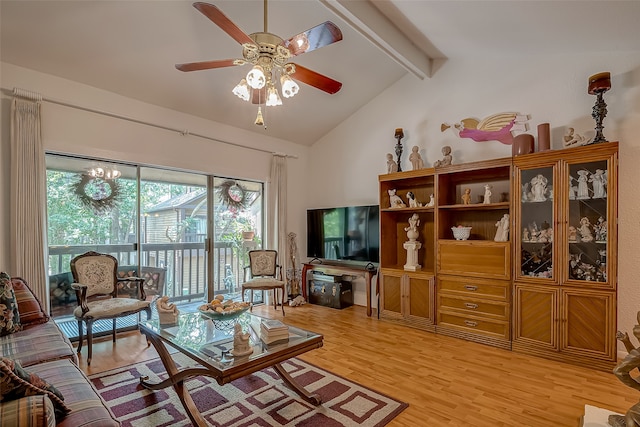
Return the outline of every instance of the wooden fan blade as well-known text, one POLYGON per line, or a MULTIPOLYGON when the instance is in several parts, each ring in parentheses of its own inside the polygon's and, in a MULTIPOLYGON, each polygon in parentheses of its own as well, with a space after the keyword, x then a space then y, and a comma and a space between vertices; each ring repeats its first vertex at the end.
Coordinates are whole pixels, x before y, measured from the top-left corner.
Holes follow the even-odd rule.
POLYGON ((342 34, 339 28, 330 21, 326 21, 283 42, 283 45, 288 48, 293 56, 294 56, 320 48, 336 42, 342 40, 342 34))
POLYGON ((296 71, 290 75, 291 78, 317 88, 330 94, 335 94, 341 89, 342 83, 304 67, 294 63, 296 71))
POLYGON ((207 3, 197 2, 192 5, 229 35, 240 44, 248 43, 255 44, 253 40, 230 20, 222 11, 215 6, 207 3))
POLYGON ((176 64, 175 67, 179 70, 184 72, 204 70, 211 69, 235 66, 235 59, 226 59, 224 60, 220 60, 197 62, 188 63, 180 64, 176 64))
POLYGON ((261 89, 251 89, 252 94, 251 95, 251 99, 253 104, 264 104, 266 103, 266 99, 267 91, 266 86, 261 89))

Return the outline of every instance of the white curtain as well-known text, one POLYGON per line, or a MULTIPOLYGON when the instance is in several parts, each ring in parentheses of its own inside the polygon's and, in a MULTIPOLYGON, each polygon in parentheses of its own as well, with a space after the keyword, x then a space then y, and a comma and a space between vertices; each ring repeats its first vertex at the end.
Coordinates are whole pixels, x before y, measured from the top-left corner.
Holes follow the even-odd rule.
POLYGON ((12 99, 11 116, 11 192, 10 201, 11 205, 10 220, 11 235, 10 239, 12 260, 10 275, 22 277, 29 285, 48 311, 49 304, 46 267, 46 170, 41 131, 41 98, 35 94, 27 95, 29 99, 16 98, 12 99))
MULTIPOLYGON (((287 233, 286 229, 287 219, 287 170, 286 155, 274 154, 272 160, 270 179, 270 184, 268 194, 268 205, 269 239, 268 237, 269 247, 278 251, 278 264, 285 266, 287 263, 287 233)), ((284 300, 286 301, 286 295, 284 300)))

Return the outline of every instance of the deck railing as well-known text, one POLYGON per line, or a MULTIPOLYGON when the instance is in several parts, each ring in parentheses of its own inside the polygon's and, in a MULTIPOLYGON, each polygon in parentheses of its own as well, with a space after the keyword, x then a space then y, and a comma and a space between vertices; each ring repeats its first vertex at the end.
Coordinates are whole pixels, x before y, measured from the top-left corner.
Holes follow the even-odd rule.
MULTIPOLYGON (((169 296, 173 301, 188 301, 201 300, 205 297, 207 285, 207 256, 204 243, 199 242, 182 243, 142 244, 140 253, 141 257, 141 266, 162 268, 166 270, 164 287, 162 293, 169 296)), ((214 255, 214 293, 233 293, 238 291, 243 280, 244 268, 247 262, 246 258, 241 249, 232 242, 217 242, 213 245, 214 255)), ((118 261, 119 266, 137 266, 137 253, 133 244, 49 246, 49 277, 70 271, 70 262, 73 257, 88 251, 112 254, 118 261)), ((52 312, 54 308, 54 298, 52 298, 52 312)))

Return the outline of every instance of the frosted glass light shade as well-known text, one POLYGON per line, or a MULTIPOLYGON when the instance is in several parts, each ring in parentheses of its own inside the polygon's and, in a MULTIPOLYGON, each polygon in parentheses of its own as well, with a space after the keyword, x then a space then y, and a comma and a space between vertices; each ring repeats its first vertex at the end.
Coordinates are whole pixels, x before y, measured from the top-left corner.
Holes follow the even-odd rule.
POLYGON ((249 72, 246 77, 247 83, 254 89, 260 89, 264 87, 266 83, 266 79, 263 68, 259 65, 255 65, 249 72))
POLYGON ((294 81, 287 75, 281 75, 281 84, 283 95, 286 99, 292 97, 298 93, 299 89, 298 84, 294 81))
POLYGON ((266 105, 267 106, 275 106, 282 105, 282 102, 275 87, 269 87, 267 96, 266 105))
POLYGON ((248 101, 250 97, 250 94, 246 79, 242 79, 238 85, 236 85, 232 92, 237 96, 243 100, 248 101))

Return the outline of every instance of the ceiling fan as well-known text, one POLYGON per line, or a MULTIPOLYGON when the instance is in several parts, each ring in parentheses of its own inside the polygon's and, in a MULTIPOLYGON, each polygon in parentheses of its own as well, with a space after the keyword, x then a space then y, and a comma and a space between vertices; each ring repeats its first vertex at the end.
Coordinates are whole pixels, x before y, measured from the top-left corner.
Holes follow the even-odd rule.
POLYGON ((342 83, 297 64, 289 62, 290 58, 309 52, 342 40, 342 32, 333 22, 327 21, 285 40, 267 31, 267 0, 264 0, 264 31, 247 35, 214 5, 198 1, 192 5, 235 40, 243 46, 242 59, 229 59, 176 64, 178 70, 186 72, 250 64, 254 66, 235 88, 232 92, 245 101, 251 99, 254 104, 264 104, 271 106, 282 104, 275 82, 279 79, 283 97, 293 97, 299 90, 296 80, 333 95, 341 89, 342 83))

